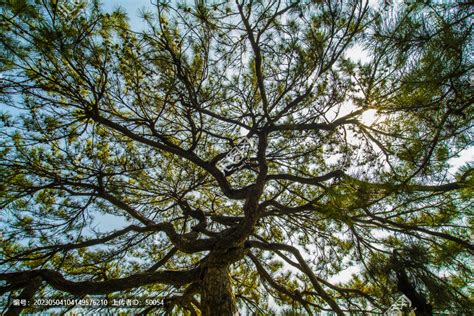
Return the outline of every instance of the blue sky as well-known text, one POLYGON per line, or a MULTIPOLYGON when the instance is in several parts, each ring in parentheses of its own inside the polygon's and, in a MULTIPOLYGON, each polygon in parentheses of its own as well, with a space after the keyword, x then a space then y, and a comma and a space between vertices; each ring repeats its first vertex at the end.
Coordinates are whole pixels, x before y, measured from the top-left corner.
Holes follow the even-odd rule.
POLYGON ((123 8, 128 15, 132 29, 140 29, 144 24, 140 17, 139 10, 148 7, 148 8, 152 7, 151 0, 106 0, 102 2, 104 10, 108 11, 112 11, 119 7, 123 8))

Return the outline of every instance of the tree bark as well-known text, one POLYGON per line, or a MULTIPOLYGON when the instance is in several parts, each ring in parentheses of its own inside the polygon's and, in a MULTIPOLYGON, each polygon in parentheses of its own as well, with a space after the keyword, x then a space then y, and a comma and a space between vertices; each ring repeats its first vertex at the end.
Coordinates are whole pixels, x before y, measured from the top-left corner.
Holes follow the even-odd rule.
POLYGON ((206 269, 201 286, 201 311, 203 316, 233 316, 238 315, 236 303, 231 284, 228 266, 210 266, 206 269))
POLYGON ((398 290, 402 292, 411 302, 414 309, 415 307, 415 316, 432 316, 432 305, 428 303, 427 299, 420 293, 419 293, 409 281, 408 277, 404 271, 397 271, 397 286, 398 290))
POLYGON ((421 292, 417 291, 417 290, 410 280, 405 270, 404 265, 398 258, 398 255, 396 251, 394 251, 392 257, 393 268, 396 274, 397 282, 397 289, 401 292, 410 300, 415 311, 415 316, 429 316, 433 315, 432 310, 432 306, 424 296, 421 292))
MULTIPOLYGON (((28 284, 23 290, 19 296, 18 299, 24 299, 27 301, 31 300, 41 286, 43 280, 39 277, 35 277, 28 282, 28 284)), ((9 316, 15 316, 20 315, 25 308, 24 306, 12 306, 2 315, 9 316)))

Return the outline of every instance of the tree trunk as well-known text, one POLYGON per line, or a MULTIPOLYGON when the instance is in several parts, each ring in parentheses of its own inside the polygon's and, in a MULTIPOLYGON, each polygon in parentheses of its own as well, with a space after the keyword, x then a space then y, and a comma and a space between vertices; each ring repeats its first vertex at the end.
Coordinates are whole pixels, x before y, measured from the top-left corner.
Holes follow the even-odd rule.
POLYGON ((231 285, 230 276, 228 270, 228 266, 220 267, 210 266, 205 273, 202 283, 201 292, 201 311, 203 316, 233 316, 238 315, 237 308, 231 285))
POLYGON ((432 306, 422 294, 418 292, 415 288, 410 282, 406 273, 402 268, 397 268, 398 271, 396 272, 397 278, 397 289, 401 292, 410 300, 412 304, 412 308, 415 308, 415 316, 432 316, 432 306))
POLYGON ((398 254, 396 250, 394 250, 391 259, 394 272, 395 270, 397 281, 397 286, 398 290, 404 294, 411 302, 412 306, 411 307, 415 309, 415 316, 432 316, 432 306, 425 297, 422 292, 418 291, 412 281, 411 283, 407 273, 405 269, 405 263, 399 259, 398 254))

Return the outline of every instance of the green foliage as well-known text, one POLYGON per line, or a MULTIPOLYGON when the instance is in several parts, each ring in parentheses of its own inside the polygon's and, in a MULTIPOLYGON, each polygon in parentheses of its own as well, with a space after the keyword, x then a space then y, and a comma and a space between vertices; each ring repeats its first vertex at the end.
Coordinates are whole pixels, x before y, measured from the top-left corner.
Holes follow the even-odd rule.
MULTIPOLYGON (((310 315, 325 309, 384 312, 400 294, 399 277, 405 273, 415 291, 436 309, 468 314, 474 302, 469 287, 472 274, 472 201, 474 180, 471 163, 451 168, 452 159, 472 150, 473 87, 468 80, 473 68, 468 44, 472 41, 472 14, 465 5, 450 4, 448 9, 434 3, 396 6, 391 13, 382 13, 358 1, 257 1, 241 4, 198 1, 194 4, 160 1, 143 14, 146 30, 133 32, 125 11, 103 12, 97 0, 89 3, 75 18, 65 18, 54 1, 10 0, 0 3, 0 68, 3 79, 0 90, 1 113, 0 154, 1 261, 5 271, 56 271, 75 284, 90 280, 87 290, 76 292, 44 277, 35 295, 67 295, 77 297, 99 287, 108 298, 130 295, 167 298, 168 310, 178 314, 198 313, 202 281, 210 266, 226 267, 239 309, 258 315, 273 315, 277 306, 282 315, 310 315), (226 173, 219 164, 245 134, 257 142, 236 168, 226 173), (147 281, 163 272, 165 276, 158 282, 147 281), (368 55, 360 60, 354 54, 360 50, 368 55)), ((13 278, 2 272, 2 293, 18 296, 28 285, 19 277, 13 278)))

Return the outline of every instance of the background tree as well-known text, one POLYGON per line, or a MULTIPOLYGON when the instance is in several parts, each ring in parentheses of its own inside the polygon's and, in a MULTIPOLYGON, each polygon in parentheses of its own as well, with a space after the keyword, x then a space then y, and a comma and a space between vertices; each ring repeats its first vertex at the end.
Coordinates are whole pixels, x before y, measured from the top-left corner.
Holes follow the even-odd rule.
MULTIPOLYGON (((81 298, 85 295, 163 297, 166 311, 178 314, 233 315, 238 311, 269 315, 278 305, 311 315, 323 309, 336 312, 385 310, 407 287, 433 309, 467 312, 472 309, 472 293, 468 292, 473 245, 470 240, 473 173, 468 163, 451 175, 448 161, 470 147, 472 136, 472 85, 468 82, 473 63, 468 44, 472 38, 472 13, 467 5, 410 4, 379 14, 365 1, 259 1, 171 3, 160 1, 142 14, 147 27, 139 33, 131 29, 124 12, 103 13, 98 2, 63 13, 59 2, 8 0, 1 3, 2 101, 13 110, 2 113, 1 189, 2 224, 1 293, 10 297, 30 298, 48 296, 81 298), (256 143, 236 166, 225 171, 221 163, 244 135, 256 143), (358 272, 347 282, 338 282, 337 276, 348 267, 358 272), (355 60, 351 54, 363 47, 369 56, 367 62, 355 60), (122 226, 112 231, 105 220, 118 217, 122 226)), ((8 307, 7 315, 19 314, 24 307, 8 307)), ((145 313, 163 309, 152 306, 139 309, 145 313)), ((40 306, 29 306, 28 311, 41 311, 40 306)), ((426 315, 430 308, 416 312, 426 315)))

